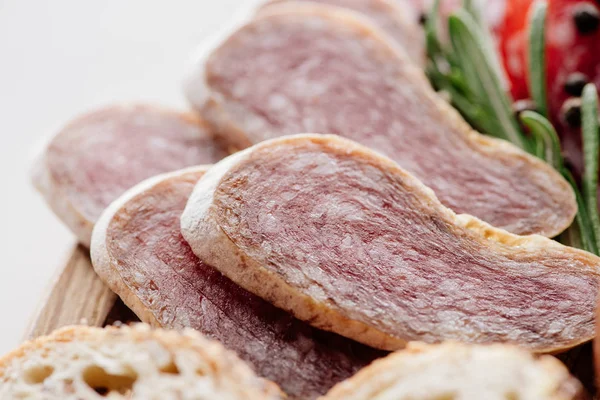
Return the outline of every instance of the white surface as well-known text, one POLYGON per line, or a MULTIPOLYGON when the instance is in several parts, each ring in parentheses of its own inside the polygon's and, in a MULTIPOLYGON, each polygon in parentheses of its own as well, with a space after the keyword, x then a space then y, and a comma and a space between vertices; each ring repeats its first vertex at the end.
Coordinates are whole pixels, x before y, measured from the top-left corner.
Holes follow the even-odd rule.
POLYGON ((44 1, 22 0, 0 0, 0 181, 2 185, 0 200, 0 234, 2 259, 0 263, 0 354, 4 354, 19 343, 25 328, 51 278, 62 263, 74 240, 72 236, 50 212, 43 201, 31 188, 28 175, 29 157, 35 144, 58 129, 77 113, 116 101, 146 101, 183 108, 185 104, 180 88, 189 55, 193 48, 230 18, 237 8, 254 0, 108 0, 100 1, 62 0, 44 1))

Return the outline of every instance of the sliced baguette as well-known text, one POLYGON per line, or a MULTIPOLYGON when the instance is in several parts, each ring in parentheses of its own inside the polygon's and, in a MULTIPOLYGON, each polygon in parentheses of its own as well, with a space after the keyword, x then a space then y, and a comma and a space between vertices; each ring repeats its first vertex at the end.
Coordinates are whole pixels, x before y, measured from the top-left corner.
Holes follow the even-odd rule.
POLYGON ((405 350, 397 352, 366 367, 353 377, 335 386, 322 400, 517 400, 578 400, 588 398, 580 382, 570 375, 566 367, 555 358, 551 356, 536 357, 529 353, 515 347, 505 345, 473 346, 455 343, 447 343, 439 345, 428 345, 414 342, 410 344, 405 350))
POLYGON ((138 324, 131 327, 108 327, 103 329, 80 326, 63 328, 50 335, 26 343, 0 360, 0 399, 80 400, 95 399, 165 400, 172 399, 204 400, 213 399, 280 399, 285 398, 275 384, 257 377, 248 366, 216 342, 206 339, 192 329, 181 332, 161 330, 151 330, 146 324, 138 324))

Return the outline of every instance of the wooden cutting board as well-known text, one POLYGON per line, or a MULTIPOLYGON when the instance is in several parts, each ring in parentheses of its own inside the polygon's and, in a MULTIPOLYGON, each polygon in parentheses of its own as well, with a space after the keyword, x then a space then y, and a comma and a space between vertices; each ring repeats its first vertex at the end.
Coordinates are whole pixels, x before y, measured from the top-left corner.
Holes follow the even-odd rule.
POLYGON ((71 252, 65 264, 60 267, 52 281, 39 307, 26 331, 25 340, 48 334, 58 328, 75 324, 84 324, 92 326, 104 326, 118 321, 125 322, 140 321, 99 278, 94 271, 90 259, 88 250, 81 246, 76 246, 71 252))
MULTIPOLYGON (((78 245, 72 251, 67 261, 58 271, 30 324, 26 332, 25 339, 30 339, 47 334, 58 328, 69 325, 84 323, 91 326, 104 326, 113 324, 118 321, 124 323, 140 321, 96 275, 91 264, 88 250, 78 245)), ((558 356, 584 384, 590 393, 595 394, 593 356, 591 342, 571 350, 558 356)))

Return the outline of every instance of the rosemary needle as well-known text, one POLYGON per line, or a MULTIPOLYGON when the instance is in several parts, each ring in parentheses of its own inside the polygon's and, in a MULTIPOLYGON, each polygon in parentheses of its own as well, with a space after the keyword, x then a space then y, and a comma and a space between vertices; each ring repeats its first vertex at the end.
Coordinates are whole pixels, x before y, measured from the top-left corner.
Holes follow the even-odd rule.
POLYGON ((537 112, 529 111, 525 111, 520 114, 520 118, 523 124, 528 128, 530 133, 534 138, 534 142, 537 143, 536 150, 536 155, 550 164, 558 171, 562 171, 564 165, 559 138, 553 126, 547 119, 537 112))
POLYGON ((577 245, 597 255, 600 249, 600 219, 598 207, 598 185, 600 133, 598 118, 598 95, 593 83, 584 89, 582 112, 585 171, 581 191, 571 172, 564 164, 560 142, 555 129, 548 119, 545 42, 547 1, 538 0, 534 3, 529 20, 530 25, 528 59, 529 87, 538 112, 526 111, 520 114, 518 121, 511 108, 513 101, 505 87, 505 76, 492 45, 489 31, 480 17, 472 0, 464 0, 463 7, 448 19, 448 32, 451 46, 439 37, 439 0, 436 0, 426 24, 427 51, 429 60, 426 72, 433 86, 449 94, 453 105, 474 127, 483 133, 507 140, 551 164, 570 184, 574 191, 579 210, 574 223, 560 239, 572 245, 577 245))
POLYGON ((484 105, 496 122, 498 132, 491 132, 496 136, 503 137, 520 147, 526 150, 526 142, 519 130, 518 124, 513 115, 508 96, 502 86, 500 77, 494 71, 494 61, 489 58, 489 49, 486 49, 485 43, 480 32, 480 27, 469 13, 461 9, 449 18, 449 26, 450 38, 466 83, 479 103, 484 105))
POLYGON ((584 89, 581 108, 582 118, 583 151, 584 157, 584 174, 582 182, 583 195, 586 203, 588 214, 593 231, 596 247, 600 250, 600 216, 598 210, 598 184, 599 162, 598 158, 599 146, 598 99, 598 94, 594 84, 588 84, 584 89))
MULTIPOLYGON (((559 138, 552 124, 544 117, 538 113, 530 111, 524 111, 520 117, 522 122, 529 130, 533 138, 536 145, 534 147, 538 152, 537 156, 543 159, 561 173, 570 184, 575 194, 578 207, 578 212, 575 222, 570 230, 574 229, 579 231, 580 246, 587 251, 598 254, 598 247, 590 220, 587 211, 587 204, 580 192, 576 181, 568 169, 564 165, 559 138)), ((571 240, 568 244, 574 244, 571 240)), ((570 239, 570 236, 565 239, 570 239)))
POLYGON ((533 4, 533 8, 530 17, 529 47, 528 51, 529 85, 530 92, 533 100, 539 113, 548 118, 547 94, 546 83, 545 34, 545 29, 547 9, 547 5, 546 1, 538 1, 533 4))

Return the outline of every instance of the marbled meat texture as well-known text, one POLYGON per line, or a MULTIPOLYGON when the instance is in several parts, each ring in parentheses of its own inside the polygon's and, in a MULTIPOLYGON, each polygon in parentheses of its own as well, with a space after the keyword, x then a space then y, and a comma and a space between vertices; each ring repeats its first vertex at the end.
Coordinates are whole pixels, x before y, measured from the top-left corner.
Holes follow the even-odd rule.
POLYGON ((196 170, 170 176, 141 192, 121 206, 111 219, 106 232, 106 251, 115 276, 107 279, 123 283, 111 286, 138 315, 142 320, 167 328, 191 327, 222 343, 251 365, 258 374, 275 382, 293 399, 312 399, 324 393, 335 384, 352 375, 371 361, 385 354, 329 332, 317 330, 244 290, 195 256, 181 235, 179 219, 196 182, 203 174, 205 170, 196 170))
POLYGON ((48 145, 38 167, 35 183, 59 216, 78 236, 82 243, 89 246, 93 225, 106 207, 129 188, 149 177, 190 166, 215 163, 227 154, 215 142, 207 126, 195 116, 146 105, 107 107, 82 116, 73 121, 55 136, 48 145))
POLYGON ((199 182, 182 217, 182 232, 195 253, 243 287, 321 328, 329 329, 376 347, 391 349, 402 347, 407 341, 437 342, 451 340, 479 343, 510 342, 537 352, 552 352, 572 347, 594 337, 594 313, 600 275, 600 259, 586 252, 564 246, 541 236, 517 236, 492 227, 469 215, 458 216, 439 202, 431 191, 392 161, 360 145, 333 135, 298 135, 269 141, 232 156, 215 165, 199 182))
POLYGON ((394 0, 272 0, 266 3, 265 7, 277 6, 288 3, 306 2, 317 3, 346 8, 360 13, 368 18, 393 39, 404 52, 405 50, 414 63, 424 64, 425 60, 425 35, 422 29, 413 17, 413 10, 406 10, 404 5, 399 4, 394 0))
POLYGON ((334 133, 356 141, 390 157, 433 189, 444 204, 458 213, 470 213, 491 224, 518 234, 540 234, 551 237, 568 228, 576 213, 576 202, 570 185, 548 165, 505 142, 484 137, 473 131, 450 106, 434 93, 422 72, 369 24, 349 13, 316 4, 296 4, 292 6, 268 8, 257 18, 236 32, 209 56, 203 71, 197 78, 206 80, 204 85, 189 84, 207 91, 206 96, 190 93, 190 99, 206 99, 201 111, 218 133, 235 147, 242 148, 270 138, 299 133, 334 133))

